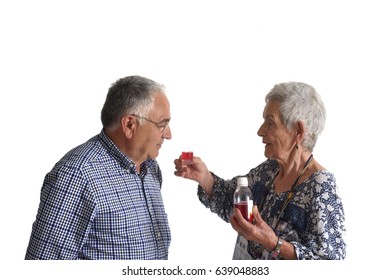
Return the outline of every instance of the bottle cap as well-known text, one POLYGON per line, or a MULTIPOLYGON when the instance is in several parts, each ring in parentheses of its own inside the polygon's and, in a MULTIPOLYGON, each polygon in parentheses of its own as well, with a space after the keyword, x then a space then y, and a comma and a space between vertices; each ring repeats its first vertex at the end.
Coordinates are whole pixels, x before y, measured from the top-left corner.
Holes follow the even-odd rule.
POLYGON ((237 185, 240 186, 248 186, 248 178, 246 177, 238 177, 237 181, 237 185))

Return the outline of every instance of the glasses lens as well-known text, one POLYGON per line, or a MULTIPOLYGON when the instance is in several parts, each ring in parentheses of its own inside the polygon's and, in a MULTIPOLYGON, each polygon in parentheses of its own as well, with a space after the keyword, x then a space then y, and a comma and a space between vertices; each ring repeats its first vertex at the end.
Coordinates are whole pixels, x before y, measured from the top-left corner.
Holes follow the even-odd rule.
POLYGON ((167 126, 168 125, 163 125, 165 126, 160 126, 160 131, 162 134, 165 130, 167 126))

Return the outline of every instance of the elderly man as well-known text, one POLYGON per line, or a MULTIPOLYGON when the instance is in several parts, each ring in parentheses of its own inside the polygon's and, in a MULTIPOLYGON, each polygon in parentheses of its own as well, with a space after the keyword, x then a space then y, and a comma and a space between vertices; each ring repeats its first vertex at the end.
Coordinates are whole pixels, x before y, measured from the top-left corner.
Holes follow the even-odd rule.
POLYGON ((158 164, 155 160, 165 139, 171 139, 170 120, 170 106, 163 86, 149 79, 138 76, 130 76, 118 80, 109 89, 106 100, 101 112, 102 130, 99 134, 67 153, 46 176, 42 188, 39 208, 30 239, 25 258, 30 259, 167 259, 171 236, 168 222, 161 195, 162 175, 158 164))

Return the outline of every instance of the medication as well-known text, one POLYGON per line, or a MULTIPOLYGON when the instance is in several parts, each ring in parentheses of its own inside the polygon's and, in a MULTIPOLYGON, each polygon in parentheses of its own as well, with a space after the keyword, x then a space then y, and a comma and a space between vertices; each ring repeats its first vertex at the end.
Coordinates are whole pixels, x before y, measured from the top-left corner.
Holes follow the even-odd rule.
POLYGON ((192 159, 193 161, 193 152, 182 152, 182 157, 181 155, 182 163, 185 164, 191 164, 193 163, 192 159))
POLYGON ((251 191, 248 186, 248 181, 247 177, 239 177, 237 180, 237 187, 233 197, 234 201, 234 207, 240 210, 240 211, 243 216, 247 221, 252 223, 253 221, 252 206, 253 208, 253 200, 251 191))

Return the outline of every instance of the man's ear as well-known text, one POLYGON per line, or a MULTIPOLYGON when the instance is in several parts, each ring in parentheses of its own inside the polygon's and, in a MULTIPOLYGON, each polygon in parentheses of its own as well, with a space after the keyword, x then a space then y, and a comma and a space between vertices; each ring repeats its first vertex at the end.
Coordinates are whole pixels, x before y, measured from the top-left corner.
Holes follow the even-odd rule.
POLYGON ((129 139, 132 138, 134 131, 137 125, 137 121, 135 117, 130 115, 126 115, 121 118, 121 127, 125 137, 129 139))

